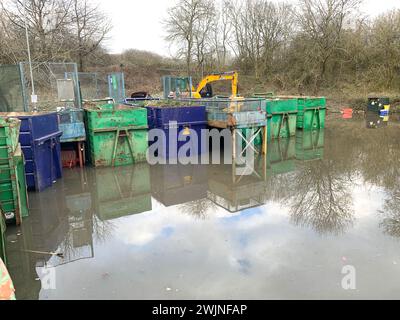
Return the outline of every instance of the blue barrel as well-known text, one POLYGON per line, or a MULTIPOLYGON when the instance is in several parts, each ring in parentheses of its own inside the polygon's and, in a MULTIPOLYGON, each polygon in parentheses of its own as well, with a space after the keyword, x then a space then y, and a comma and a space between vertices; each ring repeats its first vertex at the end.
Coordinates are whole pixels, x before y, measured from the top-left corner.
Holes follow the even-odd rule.
POLYGON ((25 170, 28 189, 40 192, 47 188, 52 186, 54 182, 62 177, 61 151, 60 138, 63 134, 59 129, 58 117, 57 113, 17 113, 11 115, 21 120, 20 139, 21 146, 25 157, 25 170))
MULTIPOLYGON (((166 140, 164 143, 166 148, 159 151, 158 156, 165 158, 176 158, 181 147, 189 143, 193 143, 192 152, 186 155, 189 157, 201 155, 202 137, 201 131, 207 127, 207 123, 206 106, 167 107, 146 107, 148 112, 148 119, 149 129, 160 129, 164 131, 166 140), (172 137, 177 141, 170 141, 170 130, 177 130, 178 135, 172 137), (170 145, 176 145, 177 150, 170 150, 170 145), (178 139, 179 135, 186 136, 186 139, 178 139), (195 133, 197 137, 197 147, 194 145, 195 141, 195 133), (175 126, 171 124, 175 122, 175 126)), ((157 142, 150 142, 151 145, 157 142)))
POLYGON ((388 117, 389 115, 389 110, 380 110, 380 116, 383 117, 388 117))

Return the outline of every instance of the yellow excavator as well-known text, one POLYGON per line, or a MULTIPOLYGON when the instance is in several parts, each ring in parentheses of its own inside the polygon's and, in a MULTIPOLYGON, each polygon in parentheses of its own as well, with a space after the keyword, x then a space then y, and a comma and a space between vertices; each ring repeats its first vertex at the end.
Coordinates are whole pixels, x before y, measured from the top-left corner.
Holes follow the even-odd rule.
POLYGON ((211 83, 219 81, 231 81, 232 90, 232 94, 230 98, 233 99, 237 98, 238 92, 238 72, 232 71, 233 72, 217 73, 209 75, 202 80, 198 86, 196 90, 193 86, 191 95, 193 99, 209 98, 213 97, 213 91, 211 83))

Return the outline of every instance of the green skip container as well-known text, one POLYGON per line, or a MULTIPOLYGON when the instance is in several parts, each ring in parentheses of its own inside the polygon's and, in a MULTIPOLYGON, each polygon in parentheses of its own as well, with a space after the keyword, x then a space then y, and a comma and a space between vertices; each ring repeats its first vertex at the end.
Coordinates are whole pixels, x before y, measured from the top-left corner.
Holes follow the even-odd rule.
POLYGON ((145 161, 148 147, 148 129, 147 110, 143 108, 126 106, 111 104, 105 104, 107 105, 85 108, 85 115, 87 127, 89 157, 93 166, 97 167, 122 166, 145 161))
POLYGON ((272 99, 270 100, 266 100, 266 110, 268 114, 268 123, 269 137, 272 139, 289 138, 296 135, 296 125, 298 110, 298 103, 296 99, 272 99))
POLYGON ((6 219, 8 223, 15 223, 18 225, 22 222, 22 218, 28 216, 28 200, 24 164, 23 156, 19 142, 19 137, 21 125, 21 121, 19 119, 3 117, 0 120, 0 209, 2 210, 4 219, 6 219))
POLYGON ((0 165, 0 205, 8 222, 20 225, 23 219, 29 215, 29 210, 27 188, 25 174, 23 153, 22 153, 20 145, 9 160, 8 164, 4 164, 0 165))
POLYGON ((9 118, 0 118, 0 164, 7 164, 9 160, 11 154, 17 149, 19 142, 19 134, 21 125, 21 121, 19 119, 9 118))
POLYGON ((302 129, 306 131, 323 129, 325 128, 326 108, 326 98, 322 97, 298 97, 298 109, 297 128, 302 129))

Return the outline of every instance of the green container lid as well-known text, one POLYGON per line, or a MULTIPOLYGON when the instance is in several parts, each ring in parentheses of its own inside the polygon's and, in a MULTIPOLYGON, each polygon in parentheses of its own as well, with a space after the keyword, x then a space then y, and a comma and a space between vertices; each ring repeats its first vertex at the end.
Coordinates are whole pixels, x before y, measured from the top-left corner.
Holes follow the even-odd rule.
POLYGON ((266 100, 266 110, 268 114, 272 114, 293 113, 297 113, 298 111, 298 103, 296 99, 286 99, 288 100, 280 99, 275 99, 273 100, 266 100))
POLYGON ((87 123, 89 131, 95 131, 120 128, 120 129, 127 128, 148 128, 147 109, 138 107, 127 106, 112 104, 106 104, 104 105, 85 108, 87 123))

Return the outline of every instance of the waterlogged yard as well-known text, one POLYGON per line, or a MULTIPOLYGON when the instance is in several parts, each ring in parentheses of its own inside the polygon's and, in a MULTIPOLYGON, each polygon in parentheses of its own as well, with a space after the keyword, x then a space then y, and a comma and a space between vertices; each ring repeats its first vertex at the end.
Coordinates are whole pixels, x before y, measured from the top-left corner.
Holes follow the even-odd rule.
POLYGON ((105 169, 66 170, 63 178, 54 187, 43 192, 30 194, 31 215, 20 228, 9 228, 7 232, 8 261, 19 299, 322 299, 400 298, 400 161, 399 125, 393 121, 387 128, 368 130, 364 119, 347 120, 331 118, 325 131, 314 134, 300 133, 293 139, 269 143, 267 161, 256 160, 254 175, 239 177, 232 175, 232 165, 139 165, 105 169))

